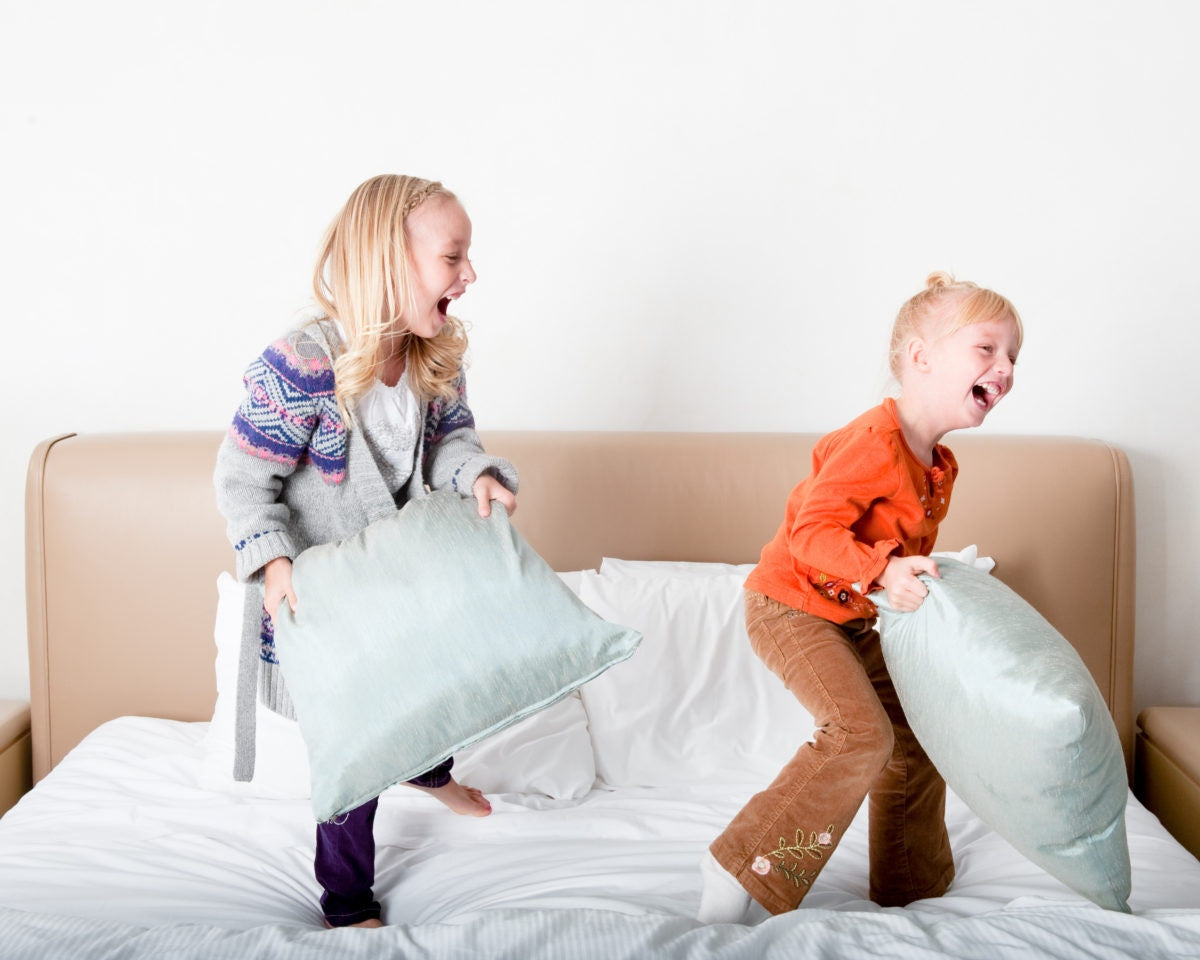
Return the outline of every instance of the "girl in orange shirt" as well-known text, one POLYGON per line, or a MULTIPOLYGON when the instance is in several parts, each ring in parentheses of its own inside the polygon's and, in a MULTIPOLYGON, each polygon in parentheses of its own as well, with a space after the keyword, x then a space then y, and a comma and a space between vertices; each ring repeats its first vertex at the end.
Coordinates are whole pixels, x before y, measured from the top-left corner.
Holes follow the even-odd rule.
POLYGON ((953 455, 939 440, 950 430, 978 426, 1010 389, 1023 334, 1019 316, 1006 297, 936 272, 921 292, 902 305, 893 328, 889 363, 902 392, 816 443, 810 475, 790 492, 782 524, 744 585, 748 633, 755 651, 815 717, 817 731, 766 789, 753 797, 711 846, 700 868, 704 882, 699 918, 706 922, 736 922, 744 918, 752 898, 775 915, 797 907, 832 854, 865 797, 870 794, 870 897, 882 906, 899 906, 945 893, 955 873, 944 820, 945 785, 909 728, 883 661, 870 592, 881 587, 896 610, 915 610, 928 592, 918 575, 939 576, 931 553, 959 469, 953 455))

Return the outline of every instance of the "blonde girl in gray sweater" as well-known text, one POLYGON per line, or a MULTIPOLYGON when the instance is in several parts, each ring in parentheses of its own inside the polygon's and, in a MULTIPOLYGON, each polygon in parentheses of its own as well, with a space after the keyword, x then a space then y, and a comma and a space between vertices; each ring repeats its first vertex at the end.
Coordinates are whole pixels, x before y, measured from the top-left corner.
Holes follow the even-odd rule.
MULTIPOLYGON (((275 654, 272 618, 281 603, 301 604, 291 580, 292 560, 308 546, 346 538, 430 489, 451 489, 478 501, 480 515, 487 516, 494 500, 513 513, 519 477, 510 462, 485 454, 467 403, 463 365, 467 341, 462 323, 447 312, 477 277, 470 261, 471 223, 458 199, 438 182, 408 176, 383 175, 360 184, 326 231, 312 281, 320 314, 268 346, 244 373, 246 394, 219 449, 215 478, 217 497, 236 556, 236 575, 248 584, 239 685, 235 779, 253 777, 255 699, 284 716, 295 716, 275 654)), ((373 899, 376 798, 344 816, 317 826, 315 868, 326 926, 380 926, 381 906, 373 899)), ((410 782, 463 815, 486 816, 492 809, 481 793, 452 779, 452 759, 410 782)))

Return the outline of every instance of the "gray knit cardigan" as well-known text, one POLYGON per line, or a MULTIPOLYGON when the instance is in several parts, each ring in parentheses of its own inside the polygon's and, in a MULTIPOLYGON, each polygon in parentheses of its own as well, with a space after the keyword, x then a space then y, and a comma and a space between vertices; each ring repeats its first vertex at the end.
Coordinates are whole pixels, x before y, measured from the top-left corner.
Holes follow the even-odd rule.
POLYGON ((308 546, 345 539, 430 489, 451 489, 470 497, 475 480, 487 470, 514 492, 518 489, 518 473, 509 461, 486 455, 476 433, 461 370, 456 381, 457 399, 451 402, 438 399, 422 404, 423 431, 416 454, 416 468, 405 489, 394 499, 362 433, 342 421, 334 394, 333 360, 344 348, 335 324, 324 320, 309 323, 270 345, 248 368, 244 377, 247 392, 218 451, 214 480, 218 505, 236 553, 236 577, 249 585, 243 621, 236 704, 234 779, 251 780, 255 768, 255 699, 284 716, 295 716, 273 649, 273 631, 263 609, 262 568, 280 555, 295 559, 308 546))

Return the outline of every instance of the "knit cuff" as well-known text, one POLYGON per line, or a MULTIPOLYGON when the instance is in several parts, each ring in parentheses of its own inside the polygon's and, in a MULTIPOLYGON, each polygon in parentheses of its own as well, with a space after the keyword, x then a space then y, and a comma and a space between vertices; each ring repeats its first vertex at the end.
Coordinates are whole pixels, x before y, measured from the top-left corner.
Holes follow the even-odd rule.
POLYGON ((465 497, 473 496, 473 487, 478 477, 487 471, 497 477, 506 488, 515 494, 519 486, 519 476, 515 467, 508 461, 502 458, 487 456, 476 456, 462 462, 452 474, 449 482, 451 489, 465 497))
POLYGON ((261 579, 261 570, 271 560, 284 556, 295 559, 296 553, 294 544, 290 536, 282 530, 261 533, 246 539, 236 548, 236 574, 239 581, 248 582, 256 578, 261 579))

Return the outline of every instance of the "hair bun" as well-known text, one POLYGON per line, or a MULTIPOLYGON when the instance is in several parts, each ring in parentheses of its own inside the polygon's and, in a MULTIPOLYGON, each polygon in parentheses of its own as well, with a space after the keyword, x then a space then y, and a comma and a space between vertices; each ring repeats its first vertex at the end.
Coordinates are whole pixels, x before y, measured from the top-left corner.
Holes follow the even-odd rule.
POLYGON ((944 271, 935 271, 928 276, 926 280, 926 289, 928 290, 952 286, 955 282, 953 275, 944 271))

